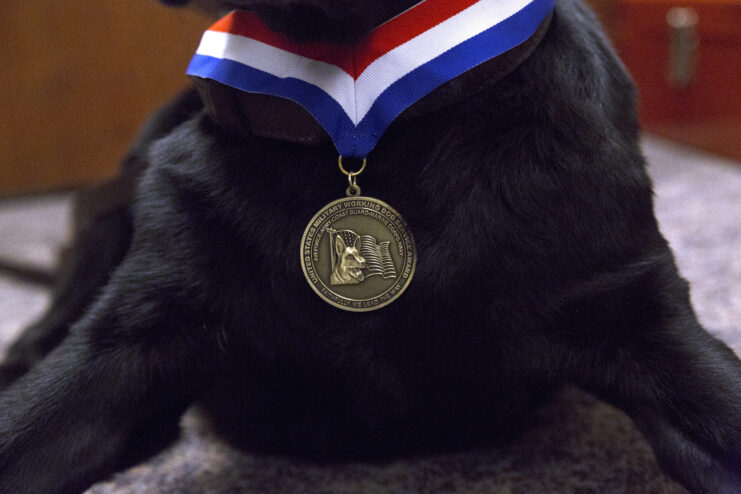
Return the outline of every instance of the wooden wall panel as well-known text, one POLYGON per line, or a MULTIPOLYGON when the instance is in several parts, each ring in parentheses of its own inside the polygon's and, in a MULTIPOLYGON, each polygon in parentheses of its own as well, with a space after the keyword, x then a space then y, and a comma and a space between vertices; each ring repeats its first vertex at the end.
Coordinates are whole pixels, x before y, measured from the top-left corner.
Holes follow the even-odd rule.
POLYGON ((617 0, 585 0, 585 3, 591 7, 596 14, 604 29, 611 38, 614 35, 615 23, 617 19, 619 5, 617 0))
POLYGON ((671 0, 621 0, 615 39, 619 52, 638 85, 641 121, 645 129, 667 137, 741 160, 741 52, 741 0, 685 0, 678 2, 671 0), (697 51, 697 64, 694 80, 685 87, 674 87, 667 80, 669 44, 668 9, 675 7, 693 7, 698 16, 697 29, 699 40, 697 51))
POLYGON ((70 186, 97 180, 115 173, 118 161, 145 116, 187 83, 184 71, 203 31, 211 21, 192 12, 165 8, 153 0, 76 0, 72 2, 50 2, 46 0, 4 0, 0 13, 0 65, 0 194, 23 192, 70 186))

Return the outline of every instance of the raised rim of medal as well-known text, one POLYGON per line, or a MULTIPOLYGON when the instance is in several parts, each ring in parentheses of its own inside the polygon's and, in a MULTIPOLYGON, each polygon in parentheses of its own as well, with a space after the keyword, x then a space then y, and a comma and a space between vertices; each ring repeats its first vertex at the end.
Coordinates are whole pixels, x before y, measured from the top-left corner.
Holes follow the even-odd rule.
MULTIPOLYGON (((416 269, 416 244, 412 233, 403 217, 392 207, 383 201, 367 196, 354 196, 341 198, 333 201, 318 210, 312 217, 308 223, 303 233, 300 245, 300 259, 303 273, 308 283, 314 292, 323 300, 331 305, 344 310, 355 312, 367 312, 382 308, 388 305, 400 297, 405 291, 413 277, 416 269), (339 304, 329 299, 319 291, 315 283, 313 283, 307 271, 306 263, 304 261, 304 250, 306 243, 306 237, 315 221, 323 212, 339 203, 364 200, 376 203, 386 208, 396 216, 403 227, 402 233, 409 237, 412 248, 408 250, 406 257, 411 257, 411 268, 405 282, 400 287, 399 291, 388 300, 380 304, 370 307, 365 308, 351 307, 339 304)), ((324 284, 320 277, 319 281, 323 287, 337 296, 345 300, 352 300, 339 294, 324 284)), ((382 293, 372 298, 362 300, 365 302, 374 300, 382 296, 392 289, 395 283, 391 287, 382 293)))

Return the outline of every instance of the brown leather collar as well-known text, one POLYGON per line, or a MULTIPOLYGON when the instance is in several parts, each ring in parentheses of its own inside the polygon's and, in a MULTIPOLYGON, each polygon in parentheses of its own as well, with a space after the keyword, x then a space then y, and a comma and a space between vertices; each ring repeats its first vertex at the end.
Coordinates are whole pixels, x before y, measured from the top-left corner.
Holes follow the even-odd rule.
MULTIPOLYGON (((214 120, 224 128, 239 135, 253 135, 309 145, 321 144, 330 140, 329 136, 314 118, 298 104, 290 100, 274 96, 244 92, 212 80, 191 77, 200 94, 206 109, 214 120)), ((528 58, 543 38, 550 24, 553 14, 551 13, 528 40, 508 51, 487 61, 439 87, 406 109, 398 118, 408 120, 445 107, 471 96, 502 79, 528 58)))

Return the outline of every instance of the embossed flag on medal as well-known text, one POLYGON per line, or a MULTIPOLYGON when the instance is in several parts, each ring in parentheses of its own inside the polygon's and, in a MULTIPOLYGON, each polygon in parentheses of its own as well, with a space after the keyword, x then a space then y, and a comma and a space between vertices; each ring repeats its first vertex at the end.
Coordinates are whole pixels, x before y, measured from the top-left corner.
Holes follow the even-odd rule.
POLYGON ((375 238, 369 235, 360 235, 358 239, 360 253, 366 261, 368 272, 367 277, 378 275, 385 279, 390 278, 396 278, 397 274, 393 263, 389 249, 389 241, 378 243, 375 238))
POLYGON ((342 156, 364 157, 371 151, 385 130, 403 110, 439 86, 477 65, 516 46, 529 38, 554 7, 555 0, 425 0, 378 27, 355 46, 338 46, 319 43, 302 44, 294 43, 271 31, 253 13, 235 10, 206 30, 188 69, 188 75, 215 80, 244 91, 285 97, 303 106, 327 131, 342 156))
POLYGON ((338 261, 336 257, 336 237, 341 238, 345 245, 355 248, 365 261, 365 277, 380 276, 385 279, 397 277, 396 269, 393 262, 389 249, 390 242, 388 241, 378 243, 376 239, 370 235, 359 235, 351 230, 335 230, 329 227, 327 230, 330 248, 329 249, 332 256, 332 269, 334 269, 338 261))

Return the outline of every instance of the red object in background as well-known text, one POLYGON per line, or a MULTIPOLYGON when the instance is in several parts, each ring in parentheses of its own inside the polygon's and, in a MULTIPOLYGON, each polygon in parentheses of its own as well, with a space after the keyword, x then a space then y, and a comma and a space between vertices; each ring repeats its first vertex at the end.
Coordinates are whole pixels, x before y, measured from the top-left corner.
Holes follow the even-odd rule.
POLYGON ((640 116, 645 130, 741 160, 741 0, 690 0, 680 3, 670 0, 622 0, 617 10, 618 19, 615 23, 615 42, 619 53, 638 85, 640 116))

